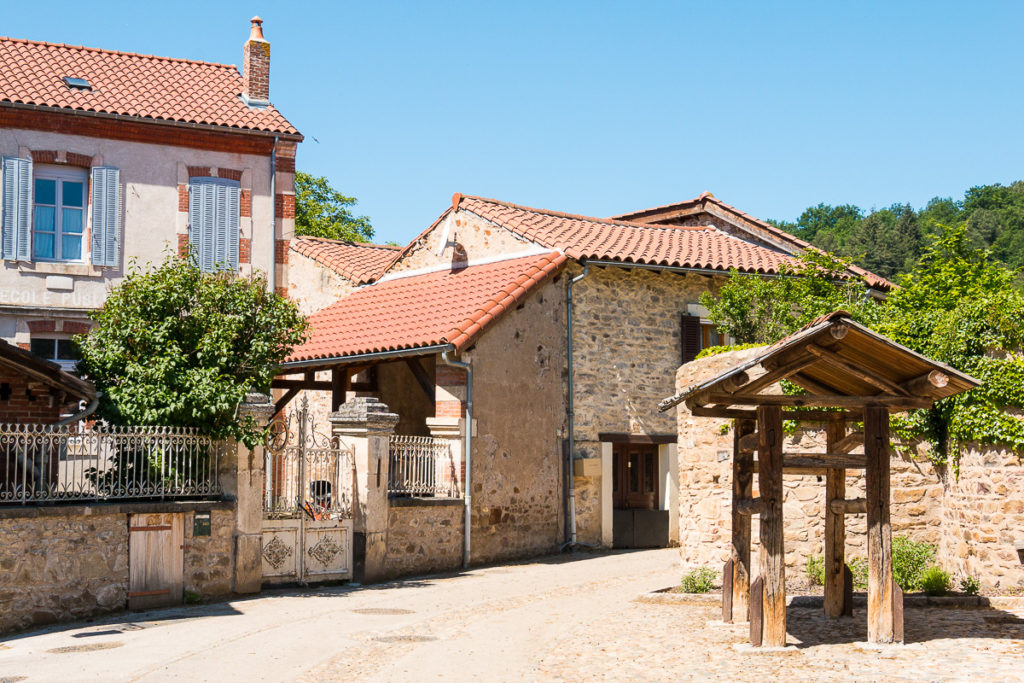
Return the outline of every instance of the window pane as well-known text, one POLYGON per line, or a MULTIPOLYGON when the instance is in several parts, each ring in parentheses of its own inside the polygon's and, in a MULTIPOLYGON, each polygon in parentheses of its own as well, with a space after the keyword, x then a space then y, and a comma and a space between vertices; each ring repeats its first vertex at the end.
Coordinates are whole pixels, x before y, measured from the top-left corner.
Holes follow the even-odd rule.
POLYGON ((55 244, 54 233, 36 232, 33 239, 34 252, 36 258, 50 259, 55 258, 54 250, 55 244))
POLYGON ((56 181, 51 179, 36 179, 35 184, 34 201, 38 204, 43 204, 56 205, 56 181))
POLYGON ((54 229, 54 223, 55 211, 54 207, 40 206, 36 206, 34 212, 34 230, 41 231, 52 232, 54 229))
POLYGON ((61 258, 65 260, 81 260, 81 255, 82 235, 63 235, 61 241, 61 258))
POLYGON ((62 233, 82 233, 83 217, 83 211, 80 209, 70 209, 66 208, 62 210, 62 233))
POLYGON ((80 357, 77 351, 77 346, 71 339, 60 339, 56 341, 57 359, 62 360, 76 360, 80 357))
POLYGON ((34 354, 49 359, 54 359, 55 340, 46 338, 34 338, 30 340, 30 351, 34 354))
POLYGON ((83 207, 84 184, 80 182, 63 181, 62 186, 62 206, 83 207))

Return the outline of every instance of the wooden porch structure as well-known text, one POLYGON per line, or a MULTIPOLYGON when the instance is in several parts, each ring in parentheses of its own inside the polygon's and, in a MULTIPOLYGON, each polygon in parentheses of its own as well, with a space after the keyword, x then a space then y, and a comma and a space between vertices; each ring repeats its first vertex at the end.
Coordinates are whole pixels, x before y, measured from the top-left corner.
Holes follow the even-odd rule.
POLYGON ((866 514, 869 577, 867 618, 869 643, 903 642, 902 592, 893 579, 891 550, 889 413, 930 407, 934 401, 974 388, 978 380, 907 349, 851 320, 845 311, 835 311, 769 347, 758 357, 661 402, 662 411, 684 402, 694 416, 734 418, 731 557, 723 573, 723 621, 750 620, 751 644, 782 647, 786 645, 786 606, 783 519, 783 475, 788 474, 814 474, 826 477, 824 613, 829 619, 852 614, 852 578, 845 562, 845 514, 866 514), (784 419, 825 424, 826 448, 824 453, 783 453, 784 419), (866 499, 846 499, 845 478, 848 470, 865 470, 866 499), (759 578, 751 585, 751 515, 760 515, 759 578), (763 393, 784 379, 806 390, 801 394, 763 393), (759 493, 753 496, 755 474, 759 493), (861 422, 863 430, 850 429, 861 422))

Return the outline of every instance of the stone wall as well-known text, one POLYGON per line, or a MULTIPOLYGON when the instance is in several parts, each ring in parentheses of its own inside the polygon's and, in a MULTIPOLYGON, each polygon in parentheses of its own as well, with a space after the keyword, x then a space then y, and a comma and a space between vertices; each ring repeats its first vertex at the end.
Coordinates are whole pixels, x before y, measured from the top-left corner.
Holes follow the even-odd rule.
POLYGON ((453 246, 446 246, 442 249, 442 242, 449 244, 457 242, 465 252, 467 260, 472 260, 493 256, 512 254, 536 247, 534 244, 515 236, 511 232, 465 210, 449 213, 427 232, 415 240, 405 255, 391 268, 391 272, 405 271, 451 263, 453 259, 453 246))
POLYGON ((233 591, 235 511, 228 503, 196 504, 211 513, 211 536, 192 537, 194 511, 184 505, 134 504, 25 508, 0 508, 0 633, 39 625, 82 618, 125 609, 129 584, 129 521, 132 514, 159 511, 177 511, 184 516, 184 590, 190 599, 225 596, 233 591))
MULTIPOLYGON (((593 268, 585 279, 574 286, 575 458, 601 458, 599 432, 614 432, 632 434, 675 434, 676 428, 672 414, 658 412, 657 403, 675 392, 674 376, 681 358, 681 317, 704 291, 717 291, 720 279, 697 274, 660 273, 643 269, 593 268)), ((599 476, 588 477, 576 476, 577 539, 584 543, 601 543, 601 484, 599 476)), ((577 276, 583 268, 571 263, 565 277, 577 276)))
POLYGON ((386 571, 389 578, 458 569, 462 564, 463 555, 464 505, 462 500, 441 501, 408 499, 395 499, 390 502, 388 517, 386 571))
POLYGON ((1024 469, 1020 454, 992 447, 979 447, 975 444, 965 448, 961 456, 958 476, 951 472, 947 475, 942 500, 942 532, 939 553, 941 565, 956 576, 970 575, 980 578, 983 588, 990 590, 1021 589, 1024 585, 1024 469))

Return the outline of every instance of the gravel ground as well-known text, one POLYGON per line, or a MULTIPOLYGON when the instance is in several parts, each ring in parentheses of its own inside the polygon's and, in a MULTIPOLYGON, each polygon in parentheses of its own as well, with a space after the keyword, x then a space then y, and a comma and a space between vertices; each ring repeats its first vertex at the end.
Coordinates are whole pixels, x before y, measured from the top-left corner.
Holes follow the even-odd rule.
POLYGON ((639 597, 679 581, 678 555, 675 549, 552 557, 525 563, 476 569, 453 576, 422 578, 362 588, 348 587, 271 593, 255 599, 131 615, 96 623, 61 626, 9 639, 0 645, 0 683, 11 681, 299 680, 309 682, 349 680, 560 681, 606 680, 965 681, 1024 680, 1024 608, 984 609, 906 609, 907 645, 870 648, 863 644, 866 628, 864 610, 856 610, 853 619, 826 621, 818 609, 788 608, 789 649, 753 652, 746 643, 746 624, 721 624, 717 605, 705 598, 666 602, 639 597))

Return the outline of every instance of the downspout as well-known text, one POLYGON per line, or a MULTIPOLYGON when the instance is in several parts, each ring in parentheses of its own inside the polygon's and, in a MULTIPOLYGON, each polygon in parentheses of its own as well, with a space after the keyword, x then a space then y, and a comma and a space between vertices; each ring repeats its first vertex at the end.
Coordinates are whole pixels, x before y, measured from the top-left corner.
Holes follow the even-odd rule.
POLYGON ((98 406, 99 399, 102 395, 102 392, 97 392, 96 396, 91 400, 84 410, 52 424, 52 427, 56 427, 68 425, 83 419, 93 413, 98 406))
POLYGON ((568 436, 568 456, 567 493, 569 513, 569 539, 562 547, 575 548, 577 544, 575 486, 573 468, 574 464, 575 446, 574 420, 575 416, 574 405, 573 318, 573 285, 582 280, 589 274, 590 262, 585 260, 583 272, 579 275, 569 280, 566 287, 567 349, 568 360, 567 365, 568 374, 567 378, 568 396, 567 400, 568 436))
POLYGON ((275 135, 270 160, 270 193, 271 215, 271 240, 269 278, 270 293, 276 292, 276 178, 276 149, 278 142, 278 136, 275 135))
POLYGON ((448 357, 449 350, 445 349, 441 354, 441 358, 444 364, 464 369, 466 373, 466 410, 464 430, 464 451, 465 473, 463 486, 464 490, 464 536, 463 567, 468 568, 470 560, 471 540, 471 472, 473 412, 473 372, 471 364, 467 362, 453 360, 448 357))

